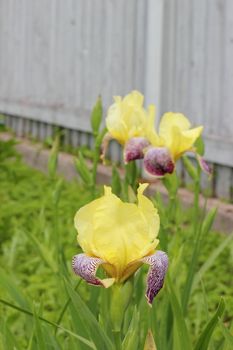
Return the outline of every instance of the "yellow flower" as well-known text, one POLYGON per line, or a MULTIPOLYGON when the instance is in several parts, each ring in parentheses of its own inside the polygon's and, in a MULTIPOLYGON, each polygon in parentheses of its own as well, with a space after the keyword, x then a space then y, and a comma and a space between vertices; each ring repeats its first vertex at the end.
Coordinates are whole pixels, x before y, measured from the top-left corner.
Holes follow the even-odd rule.
MULTIPOLYGON (((147 172, 158 177, 173 173, 175 167, 175 163, 182 155, 185 151, 192 151, 196 152, 193 146, 196 141, 201 134, 203 130, 202 126, 190 129, 191 125, 188 119, 182 113, 171 113, 173 112, 165 113, 162 117, 159 126, 159 130, 158 134, 154 126, 155 113, 151 107, 149 115, 149 120, 146 131, 146 138, 150 141, 150 146, 145 149, 144 154, 144 167, 147 172)), ((207 169, 207 165, 202 158, 197 156, 200 165, 203 169, 207 169)))
POLYGON ((75 226, 78 232, 78 241, 84 252, 88 255, 100 258, 107 263, 103 266, 109 274, 118 281, 123 280, 127 277, 127 272, 129 265, 141 258, 153 252, 158 243, 157 236, 159 229, 159 216, 151 201, 146 197, 142 193, 146 186, 145 184, 139 186, 138 195, 138 204, 129 203, 125 203, 112 193, 110 187, 105 187, 105 192, 104 196, 88 204, 79 210, 75 217, 75 226))
POLYGON ((145 133, 145 129, 147 121, 147 115, 145 110, 143 107, 143 102, 144 98, 142 94, 137 91, 132 91, 131 93, 122 98, 119 96, 114 97, 115 103, 109 107, 106 120, 106 125, 109 132, 112 138, 117 140, 120 144, 124 145, 130 138, 139 136, 143 136, 145 133))
POLYGON ((155 255, 155 249, 159 242, 157 238, 160 222, 157 210, 152 203, 143 193, 148 184, 141 184, 138 189, 137 204, 123 202, 111 192, 111 187, 105 187, 105 194, 100 198, 95 200, 81 208, 76 214, 74 220, 78 235, 77 239, 84 253, 77 255, 73 258, 73 268, 74 272, 86 280, 88 283, 108 287, 115 282, 122 283, 125 281, 144 263, 151 265, 150 286, 147 293, 149 302, 151 302, 162 286, 164 277, 167 267, 167 258, 165 253, 157 251, 155 255), (102 280, 94 276, 99 265, 102 265, 107 274, 108 278, 102 280), (151 275, 155 275, 156 281, 151 277, 151 275), (155 282, 155 286, 151 281, 155 282))
MULTIPOLYGON (((199 126, 190 130, 191 124, 189 121, 184 115, 180 113, 176 113, 168 112, 163 115, 160 122, 159 127, 159 132, 157 133, 154 128, 151 127, 147 128, 147 137, 152 145, 155 147, 166 147, 169 151, 174 161, 181 157, 184 152, 192 150, 193 146, 195 142, 201 134, 203 130, 203 126, 199 126)), ((154 117, 151 113, 150 120, 150 127, 154 122, 154 117)))

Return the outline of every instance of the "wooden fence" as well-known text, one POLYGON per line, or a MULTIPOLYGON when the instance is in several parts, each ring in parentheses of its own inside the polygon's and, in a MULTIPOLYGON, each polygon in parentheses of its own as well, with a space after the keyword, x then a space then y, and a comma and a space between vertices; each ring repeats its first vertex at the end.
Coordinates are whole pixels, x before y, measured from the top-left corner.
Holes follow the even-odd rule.
MULTIPOLYGON (((51 135, 53 125, 59 125, 66 128, 65 142, 75 145, 91 144, 89 120, 90 110, 100 92, 106 107, 112 102, 112 95, 123 95, 135 88, 145 93, 146 104, 153 103, 157 104, 159 113, 170 110, 183 112, 191 119, 194 125, 203 124, 205 128, 206 158, 215 166, 215 176, 209 184, 203 177, 203 186, 209 187, 211 193, 232 200, 233 174, 233 50, 233 0, 227 0, 54 0, 0 0, 0 112, 7 114, 6 123, 15 130, 17 134, 29 135, 41 139, 51 135)), ((112 156, 115 160, 120 160, 120 149, 113 145, 112 156)))

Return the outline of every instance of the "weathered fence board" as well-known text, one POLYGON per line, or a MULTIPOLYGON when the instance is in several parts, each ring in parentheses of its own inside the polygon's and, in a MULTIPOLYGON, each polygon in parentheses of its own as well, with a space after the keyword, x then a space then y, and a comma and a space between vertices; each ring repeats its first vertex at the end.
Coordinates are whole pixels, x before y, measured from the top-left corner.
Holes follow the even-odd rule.
POLYGON ((188 116, 196 125, 203 124, 205 129, 204 133, 206 144, 206 156, 209 161, 233 167, 233 117, 232 113, 233 103, 233 70, 232 66, 233 56, 233 2, 229 0, 165 0, 163 27, 164 45, 163 50, 162 71, 164 72, 161 93, 162 111, 172 110, 181 111, 188 116))
POLYGON ((106 106, 111 103, 113 94, 124 94, 135 88, 143 90, 143 70, 142 63, 144 55, 144 34, 146 1, 124 0, 113 1, 73 0, 61 1, 31 0, 0 0, 0 75, 5 78, 0 81, 0 110, 7 113, 45 122, 85 131, 89 130, 89 112, 97 97, 101 92, 106 106))
MULTIPOLYGON (((112 95, 123 95, 133 89, 138 89, 146 94, 146 103, 156 103, 162 113, 169 110, 184 112, 191 120, 194 125, 203 124, 205 129, 206 158, 215 165, 217 176, 210 186, 212 192, 222 196, 232 196, 233 136, 233 0, 97 0, 49 0, 0 0, 0 112, 10 115, 5 122, 20 135, 30 135, 41 140, 53 134, 53 125, 59 125, 67 128, 65 143, 70 142, 73 146, 91 144, 89 117, 91 107, 101 92, 105 108, 112 102, 112 95), (224 180, 224 186, 219 182, 224 180)), ((123 157, 115 144, 110 147, 114 161, 121 161, 123 157)), ((204 177, 203 186, 209 186, 204 177)))

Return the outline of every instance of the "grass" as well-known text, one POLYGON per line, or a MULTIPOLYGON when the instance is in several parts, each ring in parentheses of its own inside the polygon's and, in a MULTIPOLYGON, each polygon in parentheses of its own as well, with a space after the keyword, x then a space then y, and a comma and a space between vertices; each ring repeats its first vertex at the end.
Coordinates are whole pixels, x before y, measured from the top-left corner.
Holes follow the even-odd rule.
MULTIPOLYGON (((10 302, 11 308, 5 303, 0 305, 0 349, 87 349, 92 347, 92 335, 88 334, 85 317, 88 311, 84 308, 88 306, 95 316, 100 308, 100 324, 108 322, 102 318, 107 312, 105 302, 99 297, 107 291, 88 286, 72 274, 71 267, 71 259, 79 250, 76 241, 76 232, 73 226, 74 215, 79 208, 90 201, 92 194, 87 188, 75 180, 70 182, 57 178, 51 178, 25 165, 14 151, 12 141, 1 146, 0 181, 0 196, 1 200, 0 223, 0 299, 10 302), (66 329, 48 325, 42 319, 48 320, 66 329), (29 311, 33 316, 22 313, 19 309, 29 311), (68 294, 72 301, 72 308, 70 302, 66 305, 68 294), (82 299, 87 303, 83 307, 82 299), (11 306, 18 306, 18 311, 11 306), (78 294, 73 292, 78 289, 78 294)), ((217 256, 200 280, 191 296, 186 317, 187 325, 193 343, 195 343, 208 320, 214 313, 220 300, 220 296, 224 296, 226 307, 224 318, 225 325, 231 324, 233 316, 233 246, 231 240, 217 256)), ((183 210, 177 205, 175 216, 175 225, 168 224, 167 229, 171 264, 171 287, 168 283, 156 300, 153 310, 159 315, 155 323, 162 330, 166 304, 165 293, 177 292, 177 288, 181 289, 188 271, 194 243, 191 233, 192 209, 183 210), (177 273, 172 274, 181 265, 177 273)), ((198 258, 197 272, 217 248, 224 244, 226 237, 220 233, 211 232, 203 240, 198 258)), ((140 300, 140 313, 141 339, 145 337, 143 327, 154 314, 150 315, 143 297, 136 293, 142 292, 143 286, 134 292, 140 300)), ((222 341, 222 327, 217 327, 209 349, 217 349, 222 341)), ((131 310, 132 323, 136 327, 139 321, 137 312, 131 310)), ((161 341, 156 338, 158 349, 164 349, 161 341)), ((97 326, 93 320, 92 331, 97 326)), ((160 211, 164 205, 160 203, 160 211)), ((105 324, 105 329, 110 326, 105 324)))

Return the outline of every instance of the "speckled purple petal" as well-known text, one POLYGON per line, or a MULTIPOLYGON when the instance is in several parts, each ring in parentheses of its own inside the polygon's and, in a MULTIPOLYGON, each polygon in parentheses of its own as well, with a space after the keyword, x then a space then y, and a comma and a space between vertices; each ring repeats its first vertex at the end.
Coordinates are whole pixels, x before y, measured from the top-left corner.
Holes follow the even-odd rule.
POLYGON ((157 251, 154 255, 148 256, 141 259, 142 262, 150 265, 150 268, 148 273, 147 282, 147 286, 146 297, 149 304, 150 306, 152 303, 154 298, 158 293, 163 286, 165 276, 168 266, 168 258, 165 252, 161 251, 157 251))
POLYGON ((196 156, 199 164, 202 170, 208 175, 212 175, 212 170, 208 163, 199 155, 197 154, 196 156))
POLYGON ((144 166, 146 171, 150 174, 156 176, 161 177, 168 173, 170 174, 173 173, 175 166, 170 153, 168 149, 165 147, 150 147, 146 152, 144 158, 144 166))
POLYGON ((127 162, 138 159, 142 159, 144 157, 144 153, 143 150, 147 147, 149 146, 149 142, 146 138, 140 137, 133 137, 125 144, 124 151, 124 159, 125 163, 129 163, 127 162))
POLYGON ((72 260, 72 268, 75 274, 79 275, 82 278, 88 283, 94 285, 107 287, 106 286, 103 280, 100 279, 95 276, 98 266, 105 262, 101 259, 93 257, 90 257, 84 254, 78 254, 80 255, 75 255, 72 260))

